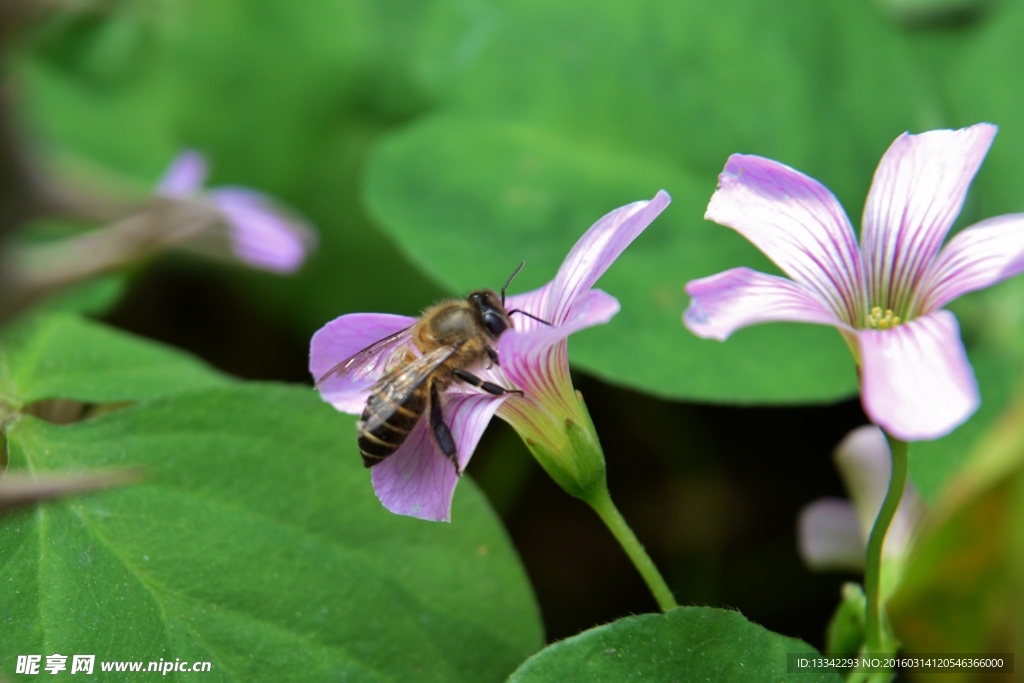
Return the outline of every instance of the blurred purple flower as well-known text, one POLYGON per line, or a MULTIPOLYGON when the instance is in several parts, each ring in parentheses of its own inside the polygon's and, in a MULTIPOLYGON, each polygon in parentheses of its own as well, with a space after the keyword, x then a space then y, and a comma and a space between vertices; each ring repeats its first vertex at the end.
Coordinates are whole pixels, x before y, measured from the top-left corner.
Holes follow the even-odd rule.
POLYGON ((233 254, 253 267, 281 273, 292 272, 301 266, 315 241, 315 234, 305 223, 290 215, 266 196, 253 190, 236 187, 223 187, 203 191, 202 187, 207 174, 206 160, 200 153, 190 150, 182 153, 175 159, 159 183, 157 190, 161 196, 172 199, 201 201, 215 210, 229 230, 228 236, 233 254))
MULTIPOLYGON (((607 214, 591 227, 570 251, 553 281, 534 291, 508 297, 507 310, 521 309, 550 322, 550 327, 522 315, 514 316, 515 327, 502 333, 497 345, 501 366, 475 368, 474 373, 488 381, 522 390, 523 394, 490 395, 465 384, 453 383, 444 394, 443 416, 456 441, 460 469, 464 470, 487 424, 495 413, 514 427, 543 466, 565 489, 577 496, 593 484, 594 476, 604 477, 603 458, 599 465, 580 455, 579 441, 594 433, 586 410, 571 384, 567 355, 567 337, 574 332, 609 321, 620 310, 617 299, 592 286, 631 242, 655 219, 671 200, 663 190, 651 200, 633 203, 607 214)), ((459 478, 451 462, 440 450, 424 419, 420 420, 401 448, 371 470, 374 490, 385 507, 393 512, 435 521, 449 521, 453 492, 459 478)), ((375 342, 415 323, 414 317, 364 313, 341 316, 320 329, 311 341, 310 370, 316 381, 338 363, 375 342)), ((369 371, 346 377, 333 377, 320 384, 321 397, 342 412, 360 414, 372 387, 385 371, 386 360, 395 347, 383 348, 369 371)))
POLYGON ((860 249, 848 218, 834 196, 820 183, 780 163, 756 156, 731 155, 705 216, 742 234, 771 259, 790 279, 738 268, 687 283, 692 301, 683 318, 688 328, 698 336, 723 340, 741 327, 770 321, 794 321, 834 325, 847 342, 861 371, 863 407, 871 420, 902 441, 933 439, 947 434, 973 414, 979 403, 978 388, 960 338, 956 317, 941 307, 959 296, 994 284, 1024 270, 1024 213, 989 219, 960 232, 940 250, 997 130, 989 123, 958 130, 941 130, 898 137, 880 161, 865 207, 860 249))
MULTIPOLYGON (((863 571, 867 541, 888 487, 891 466, 889 448, 884 435, 878 427, 869 425, 851 431, 836 448, 834 459, 851 499, 825 498, 814 501, 801 510, 798 520, 798 545, 801 557, 810 569, 863 571)), ((887 589, 893 588, 901 563, 926 511, 925 504, 908 482, 887 533, 883 547, 883 574, 887 589)))

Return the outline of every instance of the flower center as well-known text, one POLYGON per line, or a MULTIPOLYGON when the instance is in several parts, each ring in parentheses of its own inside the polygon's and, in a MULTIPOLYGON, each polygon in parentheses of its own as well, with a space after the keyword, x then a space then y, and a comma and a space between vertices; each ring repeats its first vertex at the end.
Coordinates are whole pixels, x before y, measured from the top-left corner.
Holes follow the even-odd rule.
POLYGON ((867 321, 869 327, 876 329, 884 330, 892 328, 900 324, 901 320, 899 316, 895 315, 891 309, 883 309, 878 306, 874 306, 870 311, 867 321))

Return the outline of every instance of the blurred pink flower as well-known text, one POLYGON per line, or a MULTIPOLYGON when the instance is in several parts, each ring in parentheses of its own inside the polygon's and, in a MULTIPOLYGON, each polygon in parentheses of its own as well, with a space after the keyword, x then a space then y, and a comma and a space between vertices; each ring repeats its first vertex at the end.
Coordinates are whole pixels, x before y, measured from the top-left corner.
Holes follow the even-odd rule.
POLYGON ((865 207, 860 248, 849 220, 834 196, 820 183, 780 163, 756 156, 731 155, 705 217, 738 231, 771 259, 789 278, 737 268, 687 283, 686 290, 693 299, 683 318, 688 328, 698 336, 723 340, 741 327, 771 321, 798 321, 836 326, 847 342, 860 369, 864 410, 874 422, 902 441, 933 439, 947 434, 975 412, 980 399, 954 315, 941 307, 959 296, 988 286, 1024 271, 1024 213, 993 218, 963 230, 941 247, 997 131, 990 123, 957 130, 941 130, 898 137, 880 161, 865 207))
MULTIPOLYGON (((891 466, 889 448, 884 435, 877 426, 867 425, 851 431, 836 448, 834 459, 851 499, 825 498, 817 500, 802 508, 798 520, 798 549, 804 562, 810 569, 862 571, 864 566, 867 541, 888 487, 891 466)), ((892 589, 912 539, 926 512, 926 505, 908 482, 886 535, 883 547, 883 562, 889 567, 884 572, 888 590, 892 589)))
MULTIPOLYGON (((622 252, 670 202, 668 194, 662 191, 649 201, 636 202, 608 213, 586 232, 569 253, 553 281, 532 292, 508 297, 507 310, 521 309, 550 323, 546 325, 522 315, 514 316, 515 327, 505 331, 496 343, 500 366, 474 368, 475 375, 505 387, 520 389, 524 394, 491 395, 466 384, 454 383, 443 393, 443 416, 455 439, 460 469, 464 470, 489 420, 496 414, 511 424, 557 482, 575 495, 587 488, 595 476, 604 477, 603 458, 599 465, 579 455, 578 442, 593 433, 587 413, 572 386, 567 357, 567 337, 574 332, 609 321, 620 310, 617 299, 592 286, 622 252)), ((392 512, 437 521, 450 521, 451 502, 459 476, 450 460, 442 453, 425 419, 420 420, 398 451, 371 469, 373 485, 379 499, 392 512)), ((377 341, 411 326, 417 319, 404 316, 362 313, 341 316, 320 329, 311 340, 310 369, 315 381, 340 362, 377 341)), ((384 345, 365 371, 327 379, 319 385, 322 398, 341 411, 360 415, 373 385, 383 376, 386 360, 396 347, 384 345)))
POLYGON ((157 187, 159 195, 171 199, 200 201, 214 210, 229 229, 228 237, 232 251, 236 257, 254 267, 281 273, 293 272, 301 266, 315 242, 315 234, 310 227, 278 206, 268 197, 256 191, 238 187, 226 187, 202 190, 208 169, 205 159, 200 153, 190 150, 182 153, 174 160, 157 187))

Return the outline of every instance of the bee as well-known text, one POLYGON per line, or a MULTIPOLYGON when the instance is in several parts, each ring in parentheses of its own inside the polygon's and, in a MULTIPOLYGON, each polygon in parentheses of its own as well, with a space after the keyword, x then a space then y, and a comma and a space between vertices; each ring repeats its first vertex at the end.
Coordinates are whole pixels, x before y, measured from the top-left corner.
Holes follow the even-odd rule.
POLYGON ((470 370, 485 361, 500 366, 499 358, 494 346, 503 331, 515 327, 510 315, 520 313, 545 324, 550 323, 519 309, 507 311, 505 307, 505 291, 525 263, 520 263, 498 294, 489 289, 476 290, 463 299, 445 300, 428 308, 414 324, 376 342, 337 364, 316 382, 317 387, 329 378, 364 375, 376 369, 386 349, 393 346, 384 363, 385 374, 372 388, 358 424, 357 442, 365 466, 369 468, 383 461, 400 447, 425 413, 428 417, 429 427, 442 453, 454 463, 457 474, 461 475, 455 440, 443 418, 440 394, 455 381, 463 382, 494 395, 523 394, 518 388, 507 388, 479 377, 470 370))

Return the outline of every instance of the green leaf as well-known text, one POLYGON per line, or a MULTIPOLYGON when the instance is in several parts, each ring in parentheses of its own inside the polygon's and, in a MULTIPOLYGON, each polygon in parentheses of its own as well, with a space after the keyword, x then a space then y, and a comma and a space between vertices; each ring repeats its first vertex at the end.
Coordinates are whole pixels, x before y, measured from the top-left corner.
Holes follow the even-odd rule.
POLYGON ((353 418, 337 414, 307 387, 238 385, 157 399, 73 425, 55 426, 25 416, 9 427, 12 467, 40 472, 127 465, 141 466, 148 475, 142 484, 116 491, 46 504, 31 512, 7 515, 0 526, 0 600, 4 605, 0 659, 7 662, 24 653, 93 653, 99 660, 212 661, 204 680, 253 681, 365 680, 468 681, 501 680, 542 642, 538 611, 522 569, 502 527, 472 482, 462 481, 455 498, 452 524, 433 524, 390 514, 378 503, 355 447, 353 418))
POLYGON ((24 119, 66 165, 100 169, 143 188, 153 187, 174 156, 189 146, 207 154, 211 170, 210 186, 243 185, 272 195, 312 221, 320 237, 317 251, 299 272, 287 278, 243 269, 231 274, 231 285, 244 284, 265 307, 274 307, 307 334, 336 316, 356 310, 379 310, 414 314, 444 292, 419 274, 367 217, 359 191, 367 147, 381 132, 399 125, 428 105, 424 92, 416 85, 411 60, 425 21, 437 0, 412 4, 393 0, 309 0, 300 6, 275 0, 182 0, 154 11, 147 3, 122 3, 109 13, 81 13, 51 22, 35 50, 17 64, 18 79, 25 82, 24 119))
POLYGON ((859 213, 877 161, 896 135, 942 118, 938 102, 893 23, 863 3, 810 1, 780 7, 750 0, 731 0, 713 5, 652 0, 638 3, 580 2, 519 2, 465 15, 464 49, 429 52, 423 59, 446 102, 433 116, 390 135, 375 151, 368 175, 367 198, 374 215, 412 259, 455 293, 500 282, 521 257, 529 263, 516 287, 524 290, 548 281, 574 241, 600 216, 622 204, 651 197, 660 187, 668 190, 674 201, 598 284, 622 301, 622 312, 611 324, 572 340, 572 362, 609 380, 667 397, 742 402, 829 401, 855 392, 857 378, 847 350, 834 331, 806 326, 766 326, 742 331, 725 343, 694 339, 679 320, 689 300, 682 289, 689 280, 741 265, 772 271, 771 265, 737 234, 702 220, 717 174, 733 151, 772 156, 821 180, 845 202, 851 216, 859 213))
POLYGON ((1024 47, 1019 39, 1024 26, 1024 6, 1019 3, 993 3, 993 8, 986 20, 967 36, 956 63, 943 74, 951 108, 959 125, 970 125, 984 120, 1000 125, 1000 130, 972 188, 983 217, 1024 210, 1024 200, 1019 189, 1024 183, 1024 128, 1018 122, 1021 109, 1024 105, 1024 85, 1015 66, 1024 60, 1024 47))
POLYGON ((509 678, 509 683, 539 683, 567 681, 622 683, 629 681, 649 683, 692 681, 841 681, 839 675, 798 673, 787 675, 787 654, 818 655, 815 649, 800 640, 779 635, 748 621, 739 612, 703 607, 682 607, 663 615, 644 615, 624 618, 551 645, 529 659, 509 678))
POLYGON ((644 160, 551 135, 533 126, 492 124, 441 118, 411 129, 408 135, 392 137, 380 150, 369 173, 370 206, 427 272, 456 291, 501 284, 520 258, 528 263, 514 284, 514 291, 530 290, 553 278, 562 260, 582 233, 604 213, 629 202, 652 197, 661 185, 673 195, 673 204, 630 246, 597 285, 620 299, 622 310, 612 322, 573 338, 570 351, 573 363, 613 382, 636 386, 667 397, 760 400, 792 400, 811 397, 838 397, 855 391, 856 375, 849 352, 833 329, 811 326, 766 326, 742 331, 725 344, 695 337, 680 322, 689 299, 683 290, 688 275, 706 275, 743 262, 771 269, 765 258, 732 231, 710 225, 707 231, 688 223, 684 210, 705 204, 711 192, 690 174, 670 169, 654 169, 644 160), (439 138, 451 142, 443 147, 435 143, 439 138), (438 169, 448 169, 440 180, 438 169), (794 346, 805 351, 794 356, 794 346))
POLYGON ((60 398, 99 403, 139 400, 198 388, 224 385, 229 378, 190 356, 114 329, 67 314, 33 316, 6 330, 0 338, 0 403, 16 409, 43 399, 60 398))

